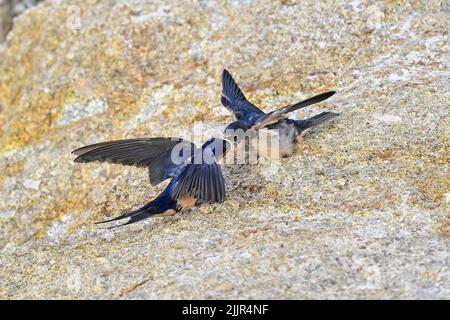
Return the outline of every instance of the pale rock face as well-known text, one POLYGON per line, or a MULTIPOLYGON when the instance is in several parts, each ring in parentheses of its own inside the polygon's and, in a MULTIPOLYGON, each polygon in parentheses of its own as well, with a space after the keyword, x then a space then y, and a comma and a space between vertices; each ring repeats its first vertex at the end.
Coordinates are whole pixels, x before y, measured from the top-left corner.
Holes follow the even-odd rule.
POLYGON ((378 120, 382 122, 389 123, 398 123, 402 121, 402 118, 398 116, 394 115, 386 114, 378 114, 378 113, 372 115, 374 119, 378 120))
POLYGON ((18 16, 0 52, 0 298, 278 298, 449 298, 449 155, 448 88, 448 6, 443 2, 305 1, 230 1, 223 2, 147 1, 98 1, 60 0, 46 1, 18 16), (252 166, 225 166, 227 199, 224 203, 204 206, 173 217, 155 219, 113 231, 96 227, 93 223, 144 204, 159 193, 164 186, 149 186, 146 170, 105 164, 73 164, 72 150, 88 143, 141 136, 201 136, 201 140, 234 118, 220 103, 220 73, 226 67, 235 77, 250 100, 267 111, 329 89, 339 92, 326 102, 295 113, 298 119, 327 110, 342 114, 334 122, 308 132, 292 157, 273 163, 268 161, 252 166))
POLYGON ((0 213, 0 217, 3 218, 11 218, 15 215, 15 211, 13 210, 7 210, 5 211, 1 211, 0 213))
POLYGON ((372 31, 375 29, 380 29, 383 25, 383 20, 385 16, 383 11, 382 10, 377 4, 373 4, 368 7, 365 11, 367 15, 367 21, 366 23, 369 30, 372 31))
POLYGON ((30 189, 39 190, 40 182, 39 180, 25 179, 23 183, 23 184, 25 187, 30 189))
POLYGON ((145 97, 143 103, 139 106, 140 111, 136 116, 132 118, 126 126, 126 129, 130 130, 135 128, 140 125, 147 123, 155 116, 164 113, 168 106, 168 102, 171 95, 174 90, 173 86, 168 85, 161 87, 161 89, 154 92, 145 97))
POLYGON ((8 33, 13 25, 13 19, 38 3, 43 0, 0 0, 0 43, 5 40, 8 33))
POLYGON ((69 103, 64 105, 60 117, 51 127, 61 127, 84 118, 87 118, 96 114, 104 113, 107 109, 107 106, 104 100, 99 99, 94 100, 86 104, 77 102, 73 103, 69 103))
POLYGON ((0 0, 0 42, 4 41, 6 37, 6 35, 11 27, 12 19, 10 12, 10 8, 9 5, 6 0, 0 0))

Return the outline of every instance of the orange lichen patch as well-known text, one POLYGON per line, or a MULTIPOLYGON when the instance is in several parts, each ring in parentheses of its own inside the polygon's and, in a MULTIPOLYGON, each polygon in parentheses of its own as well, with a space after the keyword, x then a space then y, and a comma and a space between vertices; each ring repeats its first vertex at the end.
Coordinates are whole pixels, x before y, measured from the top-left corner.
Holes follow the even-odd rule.
POLYGON ((375 157, 376 157, 382 160, 388 160, 393 159, 396 154, 396 152, 392 149, 385 149, 385 150, 378 152, 375 153, 375 157))
POLYGON ((440 228, 440 232, 444 237, 449 238, 450 238, 450 216, 445 219, 440 228))
POLYGON ((65 198, 57 200, 53 203, 48 204, 44 206, 45 212, 45 216, 36 217, 34 224, 39 227, 37 231, 34 235, 34 239, 42 239, 45 237, 47 229, 53 223, 59 220, 66 214, 69 212, 79 212, 85 210, 89 207, 90 203, 89 201, 90 197, 88 192, 80 188, 76 188, 69 191, 65 198))
POLYGON ((426 162, 436 164, 447 164, 450 162, 449 153, 449 148, 448 144, 438 144, 433 146, 421 145, 414 145, 400 146, 392 148, 388 148, 381 151, 374 151, 373 154, 374 158, 384 161, 388 161, 395 160, 419 159, 426 162))
POLYGON ((110 111, 108 113, 112 115, 112 126, 120 126, 129 120, 133 116, 139 112, 139 109, 136 104, 138 97, 137 95, 127 91, 120 91, 116 92, 112 92, 108 95, 109 107, 110 111))
POLYGON ((7 163, 1 171, 7 176, 13 177, 18 175, 23 171, 24 167, 25 161, 21 160, 23 161, 19 161, 8 163, 7 163))
POLYGON ((420 181, 415 185, 419 193, 419 196, 415 204, 424 206, 425 207, 435 207, 440 205, 444 203, 444 195, 450 191, 450 175, 446 175, 442 176, 434 176, 420 181))
POLYGON ((389 192, 381 190, 381 186, 378 194, 366 195, 363 200, 350 199, 336 202, 336 203, 330 206, 323 205, 319 202, 315 204, 309 204, 305 207, 312 212, 317 213, 322 211, 331 210, 336 210, 347 213, 352 214, 359 214, 371 212, 375 210, 385 209, 394 206, 398 204, 400 200, 400 196, 389 192))
POLYGON ((58 109, 61 105, 62 96, 58 94, 51 94, 40 91, 31 96, 29 106, 16 106, 17 112, 12 111, 10 115, 11 119, 7 125, 9 129, 0 138, 0 151, 7 151, 35 142, 41 138, 45 133, 49 131, 53 120, 56 118, 58 109))
MULTIPOLYGON (((0 102, 3 110, 0 114, 1 133, 0 138, 0 151, 12 150, 39 141, 45 136, 51 139, 58 130, 51 130, 51 124, 58 116, 64 102, 98 98, 107 98, 112 125, 119 127, 131 116, 138 111, 135 103, 140 93, 140 88, 146 83, 141 68, 122 56, 127 50, 124 40, 119 31, 117 36, 99 42, 97 51, 87 55, 82 51, 84 47, 66 45, 61 39, 65 39, 74 30, 67 30, 66 9, 59 8, 51 12, 54 20, 61 19, 61 23, 55 22, 59 27, 55 28, 40 21, 49 17, 41 11, 28 13, 28 18, 38 25, 43 27, 32 33, 27 32, 32 28, 21 21, 15 26, 9 47, 0 66, 3 71, 0 74, 0 102), (39 82, 42 87, 30 86, 35 78, 40 79, 48 70, 52 70, 52 78, 65 79, 69 85, 43 80, 39 82), (59 57, 57 61, 46 53, 52 52, 59 57), (82 76, 76 76, 77 69, 82 76), (19 44, 16 39, 22 39, 19 44), (97 67, 92 69, 93 64, 97 67)), ((92 37, 91 30, 88 28, 77 35, 77 43, 82 43, 84 39, 92 37)))
POLYGON ((198 108, 193 116, 189 118, 188 122, 192 124, 194 124, 197 122, 201 122, 210 120, 214 120, 214 116, 212 116, 210 111, 204 109, 198 108))
POLYGON ((319 155, 325 157, 327 154, 327 146, 316 142, 308 137, 304 137, 303 141, 301 141, 297 144, 296 148, 296 152, 300 155, 304 154, 311 155, 319 155))
MULTIPOLYGON (((59 93, 49 94, 41 91, 30 97, 31 102, 29 106, 24 106, 10 116, 11 120, 7 123, 8 129, 0 138, 0 151, 6 151, 38 142, 45 136, 50 139, 56 139, 62 132, 54 129, 50 126, 59 116, 60 111, 65 102, 78 101, 85 102, 86 99, 81 99, 76 97, 74 86, 78 86, 78 92, 84 87, 77 82, 72 85, 65 88, 59 93)), ((108 97, 108 108, 106 117, 110 118, 111 122, 114 127, 120 127, 139 111, 136 102, 139 94, 138 90, 114 90, 106 87, 97 89, 108 97)), ((95 118, 94 116, 92 121, 101 122, 102 116, 95 118)), ((74 121, 72 125, 77 125, 77 121, 74 121)))
POLYGON ((168 103, 168 104, 165 110, 161 113, 161 117, 164 118, 168 118, 174 115, 174 111, 176 108, 176 103, 168 103))
MULTIPOLYGON (((39 200, 33 199, 26 201, 20 203, 16 210, 28 213, 34 227, 34 232, 26 237, 37 239, 41 239, 45 238, 48 229, 54 222, 58 221, 68 213, 75 214, 91 209, 92 207, 91 187, 86 181, 85 177, 88 171, 92 174, 92 170, 76 170, 73 174, 73 183, 67 186, 67 192, 59 196, 58 195, 46 196, 39 200)), ((30 238, 18 238, 10 240, 14 243, 22 243, 30 238)), ((3 225, 7 230, 12 228, 15 222, 11 221, 9 225, 5 224, 3 225)), ((75 225, 81 225, 77 221, 75 225)), ((69 230, 70 233, 75 230, 69 230)))

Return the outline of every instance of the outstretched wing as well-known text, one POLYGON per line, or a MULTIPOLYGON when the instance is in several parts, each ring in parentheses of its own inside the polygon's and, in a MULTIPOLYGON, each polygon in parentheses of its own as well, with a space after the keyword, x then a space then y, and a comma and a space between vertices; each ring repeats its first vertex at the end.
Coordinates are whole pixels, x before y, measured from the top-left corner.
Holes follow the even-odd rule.
MULTIPOLYGON (((97 222, 100 224, 107 223, 124 219, 129 218, 127 222, 117 226, 109 227, 114 228, 126 225, 154 216, 165 216, 172 215, 181 210, 187 209, 201 203, 210 202, 208 203, 221 202, 225 197, 225 190, 224 179, 219 165, 215 161, 210 164, 204 162, 197 164, 192 162, 184 166, 176 177, 174 177, 161 194, 155 199, 143 206, 135 210, 124 213, 117 217, 105 221, 97 222)), ((209 158, 214 157, 213 152, 209 149, 203 152, 210 152, 209 158)))
POLYGON ((181 174, 177 183, 172 193, 172 199, 179 202, 184 197, 191 197, 199 203, 203 203, 208 202, 208 203, 221 202, 225 199, 225 187, 224 180, 220 166, 215 162, 211 164, 190 164, 186 166, 181 174))
POLYGON ((257 119, 264 115, 264 112, 248 101, 243 93, 229 72, 225 68, 222 74, 222 94, 221 101, 224 106, 232 112, 234 113, 237 119, 247 122, 252 123, 257 119))
POLYGON ((74 161, 77 162, 88 162, 99 161, 141 167, 149 167, 149 176, 151 184, 157 184, 166 179, 177 174, 181 166, 186 159, 190 157, 195 147, 191 142, 178 138, 140 138, 136 139, 129 139, 105 142, 90 145, 74 150, 72 153, 78 156, 74 161), (177 160, 175 163, 172 158, 172 152, 177 146, 177 160))
POLYGON ((258 119, 254 124, 253 128, 256 130, 263 128, 271 124, 277 123, 279 121, 284 118, 285 115, 289 113, 297 110, 320 102, 327 99, 336 93, 335 91, 330 91, 315 96, 307 99, 295 104, 286 106, 266 114, 258 119))
POLYGON ((133 223, 154 216, 166 216, 174 214, 178 211, 192 207, 197 204, 208 202, 208 203, 221 202, 225 197, 225 192, 224 179, 220 167, 216 162, 209 165, 205 164, 189 164, 185 167, 179 176, 173 179, 162 193, 158 197, 147 204, 135 210, 123 214, 119 216, 105 221, 97 222, 97 224, 102 224, 129 218, 128 222, 109 228, 115 228, 133 223))

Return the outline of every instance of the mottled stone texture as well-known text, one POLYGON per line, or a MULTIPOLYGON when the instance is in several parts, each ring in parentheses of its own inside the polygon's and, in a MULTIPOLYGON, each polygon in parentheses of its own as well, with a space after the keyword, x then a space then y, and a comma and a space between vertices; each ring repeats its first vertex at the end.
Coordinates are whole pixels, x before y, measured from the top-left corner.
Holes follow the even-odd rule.
POLYGON ((13 19, 38 3, 43 0, 0 0, 0 44, 5 40, 8 33, 13 25, 13 19))
POLYGON ((52 1, 46 1, 17 17, 0 56, 0 298, 450 298, 449 261, 450 222, 449 217, 450 184, 449 165, 449 9, 446 1, 191 1, 52 1), (268 110, 332 88, 339 93, 325 103, 295 114, 300 118, 326 109, 343 114, 335 121, 308 134, 294 156, 279 163, 265 162, 255 166, 228 166, 225 170, 228 198, 223 204, 207 205, 187 213, 167 218, 155 219, 113 231, 98 228, 92 223, 145 203, 164 188, 149 186, 145 170, 105 164, 74 164, 70 151, 85 144, 108 139, 144 136, 187 136, 233 119, 220 103, 220 74, 224 66, 232 72, 251 100, 268 110))

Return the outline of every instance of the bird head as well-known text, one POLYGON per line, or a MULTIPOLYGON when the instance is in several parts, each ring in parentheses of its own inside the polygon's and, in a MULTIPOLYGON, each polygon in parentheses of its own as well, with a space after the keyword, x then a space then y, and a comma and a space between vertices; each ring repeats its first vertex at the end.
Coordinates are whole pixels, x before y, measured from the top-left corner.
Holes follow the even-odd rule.
POLYGON ((204 149, 209 148, 212 152, 213 153, 215 158, 218 159, 222 158, 230 148, 231 147, 231 143, 226 139, 215 138, 211 138, 203 144, 202 149, 204 149))
POLYGON ((224 132, 224 136, 230 141, 237 143, 241 141, 246 136, 244 135, 249 134, 248 130, 250 129, 250 125, 243 121, 239 120, 238 120, 229 124, 226 128, 224 132))

